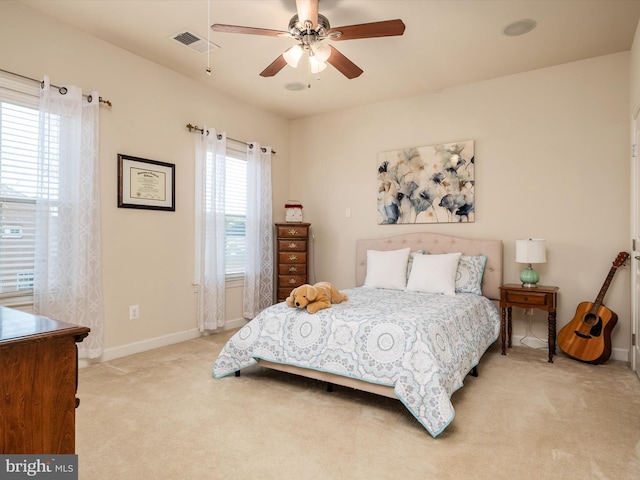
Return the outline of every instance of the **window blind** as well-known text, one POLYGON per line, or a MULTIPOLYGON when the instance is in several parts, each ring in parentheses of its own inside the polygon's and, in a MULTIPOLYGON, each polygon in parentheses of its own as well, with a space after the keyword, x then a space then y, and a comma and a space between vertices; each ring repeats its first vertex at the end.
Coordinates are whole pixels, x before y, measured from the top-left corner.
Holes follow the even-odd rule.
POLYGON ((226 158, 225 185, 225 274, 228 278, 241 277, 244 273, 244 267, 246 244, 246 226, 247 172, 246 154, 242 155, 228 151, 226 158))
POLYGON ((0 75, 0 297, 23 295, 32 292, 33 284, 35 240, 35 201, 37 193, 37 172, 39 123, 38 100, 38 87, 29 81, 0 75))

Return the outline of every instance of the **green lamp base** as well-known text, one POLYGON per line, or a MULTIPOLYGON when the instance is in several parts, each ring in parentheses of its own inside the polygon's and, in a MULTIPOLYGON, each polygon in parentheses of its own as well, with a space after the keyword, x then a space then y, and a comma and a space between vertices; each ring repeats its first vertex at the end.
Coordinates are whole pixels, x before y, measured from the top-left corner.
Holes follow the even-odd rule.
POLYGON ((520 277, 520 281, 522 282, 522 286, 532 288, 530 287, 535 287, 539 280, 539 276, 537 272, 532 268, 530 263, 527 268, 521 272, 520 277))

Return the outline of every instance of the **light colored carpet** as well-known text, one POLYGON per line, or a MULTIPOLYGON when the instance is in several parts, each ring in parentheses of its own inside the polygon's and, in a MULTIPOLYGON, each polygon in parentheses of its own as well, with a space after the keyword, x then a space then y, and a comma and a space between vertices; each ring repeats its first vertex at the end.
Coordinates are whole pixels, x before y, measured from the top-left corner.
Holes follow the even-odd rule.
POLYGON ((515 347, 502 357, 496 344, 482 358, 478 378, 466 377, 465 386, 452 397, 457 418, 434 440, 399 401, 338 387, 331 394, 318 382, 257 367, 244 370, 242 376, 213 380, 210 366, 232 332, 226 332, 81 369, 78 394, 82 402, 77 411, 77 448, 81 480, 276 479, 602 479, 619 480, 640 478, 640 381, 626 365, 617 361, 598 366, 580 363, 558 354, 553 365, 546 362, 547 351, 515 347))

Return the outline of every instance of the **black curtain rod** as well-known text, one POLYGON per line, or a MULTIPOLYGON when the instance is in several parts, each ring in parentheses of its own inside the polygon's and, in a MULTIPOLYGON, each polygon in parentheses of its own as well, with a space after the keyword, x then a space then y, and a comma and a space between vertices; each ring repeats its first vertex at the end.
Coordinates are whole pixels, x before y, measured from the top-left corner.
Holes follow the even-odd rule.
MULTIPOLYGON (((193 125, 189 123, 185 127, 191 132, 194 130, 199 131, 202 135, 203 133, 204 135, 205 131, 204 129, 197 126, 198 125, 193 125)), ((230 140, 250 146, 250 148, 253 148, 253 144, 249 143, 229 137, 226 137, 230 140)), ((265 147, 261 147, 261 150, 264 154, 267 151, 265 147)), ((222 134, 218 134, 217 136, 219 140, 220 139, 222 138, 222 134)), ((272 148, 271 153, 272 154, 276 155, 276 153, 272 148)), ((209 135, 209 131, 207 129, 205 134, 209 135)))
MULTIPOLYGON (((35 82, 40 84, 43 89, 44 86, 44 82, 36 79, 12 72, 0 68, 0 71, 23 79, 35 82)), ((99 97, 99 102, 107 105, 110 107, 112 106, 112 102, 101 97, 99 97)), ((62 94, 66 93, 66 87, 61 87, 53 84, 49 84, 54 88, 57 88, 62 94)), ((82 94, 86 97, 90 100, 91 95, 82 94)))

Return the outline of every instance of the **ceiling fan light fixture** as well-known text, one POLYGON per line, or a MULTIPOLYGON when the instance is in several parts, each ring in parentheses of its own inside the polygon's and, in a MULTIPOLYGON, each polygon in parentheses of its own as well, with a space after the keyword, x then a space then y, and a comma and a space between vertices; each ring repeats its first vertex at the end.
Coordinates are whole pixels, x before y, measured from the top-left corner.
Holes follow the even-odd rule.
POLYGON ((303 53, 302 47, 299 45, 295 45, 287 50, 282 54, 287 64, 292 67, 296 68, 301 57, 303 53))
POLYGON ((317 61, 322 62, 326 62, 331 54, 331 49, 328 45, 324 44, 319 44, 321 45, 316 46, 314 50, 314 56, 317 61))
POLYGON ((308 20, 304 21, 300 21, 298 16, 296 13, 290 20, 288 28, 289 32, 292 36, 297 38, 301 36, 304 32, 311 31, 315 32, 315 34, 321 37, 326 37, 331 27, 329 21, 325 16, 318 14, 318 20, 317 24, 314 28, 312 23, 308 20))
POLYGON ((310 56, 309 59, 310 66, 310 70, 312 74, 316 74, 321 72, 327 68, 327 64, 323 61, 318 60, 315 56, 310 56))
POLYGON ((320 72, 326 68, 328 62, 349 80, 359 77, 364 71, 360 68, 334 47, 323 45, 324 40, 347 40, 399 36, 404 34, 405 26, 401 19, 389 20, 343 26, 332 30, 328 19, 317 12, 319 0, 296 0, 296 6, 297 14, 290 19, 288 31, 283 31, 237 25, 217 24, 211 25, 211 29, 216 32, 235 33, 276 37, 286 37, 296 39, 297 45, 286 50, 273 61, 259 75, 263 77, 272 77, 277 74, 287 65, 296 68, 301 57, 306 53, 310 60, 309 68, 316 72, 320 72))

